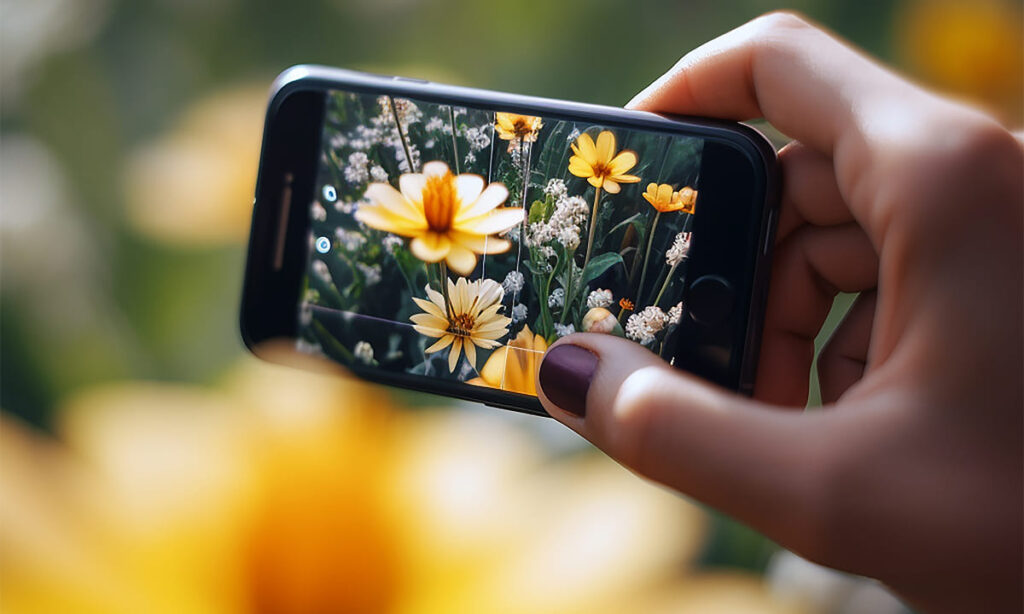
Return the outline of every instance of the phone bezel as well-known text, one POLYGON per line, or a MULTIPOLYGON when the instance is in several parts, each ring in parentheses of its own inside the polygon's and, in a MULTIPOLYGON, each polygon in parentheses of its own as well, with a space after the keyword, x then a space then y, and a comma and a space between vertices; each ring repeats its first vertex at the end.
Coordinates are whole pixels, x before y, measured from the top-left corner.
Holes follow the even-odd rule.
MULTIPOLYGON (((707 266, 701 256, 715 244, 743 246, 743 250, 717 251, 731 262, 726 278, 737 288, 733 314, 725 323, 709 328, 684 318, 688 333, 679 335, 691 344, 677 343, 674 363, 718 384, 748 394, 752 393, 759 350, 778 199, 778 169, 772 144, 754 129, 739 123, 661 115, 612 107, 488 91, 320 66, 301 65, 288 69, 275 80, 268 105, 255 198, 240 317, 241 336, 246 346, 259 356, 261 343, 282 337, 295 339, 300 285, 310 247, 308 203, 312 201, 319 155, 324 101, 327 90, 333 89, 407 97, 429 102, 531 114, 574 121, 587 121, 608 126, 698 136, 729 159, 710 167, 702 157, 701 183, 717 183, 715 192, 701 186, 701 204, 694 221, 710 227, 694 233, 690 255, 690 280, 698 278, 692 270, 719 273, 722 267, 707 266), (272 266, 281 208, 282 179, 290 173, 293 178, 290 210, 284 235, 284 264, 279 270, 272 266), (736 181, 738 163, 743 163, 750 181, 736 181), (738 224, 734 209, 746 213, 738 224)), ((400 387, 468 400, 517 411, 546 415, 538 399, 531 396, 445 380, 348 364, 346 368, 364 379, 400 387)))

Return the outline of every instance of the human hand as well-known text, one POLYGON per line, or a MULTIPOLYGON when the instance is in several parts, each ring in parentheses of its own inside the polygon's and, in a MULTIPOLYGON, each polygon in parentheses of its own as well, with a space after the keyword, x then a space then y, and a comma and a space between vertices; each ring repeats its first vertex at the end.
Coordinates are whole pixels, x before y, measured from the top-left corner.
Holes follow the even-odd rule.
POLYGON ((784 184, 777 245, 754 399, 742 398, 674 369, 641 346, 609 335, 587 334, 567 336, 549 350, 539 371, 539 397, 550 413, 631 469, 724 511, 812 561, 882 580, 923 611, 1002 611, 1019 608, 1022 588, 1022 389, 1024 324, 1024 149, 1009 131, 984 114, 917 88, 796 16, 770 13, 694 50, 629 104, 636 109, 742 120, 762 116, 795 140, 780 153, 784 184), (814 341, 838 291, 862 293, 819 357, 818 370, 825 408, 804 413, 814 341))

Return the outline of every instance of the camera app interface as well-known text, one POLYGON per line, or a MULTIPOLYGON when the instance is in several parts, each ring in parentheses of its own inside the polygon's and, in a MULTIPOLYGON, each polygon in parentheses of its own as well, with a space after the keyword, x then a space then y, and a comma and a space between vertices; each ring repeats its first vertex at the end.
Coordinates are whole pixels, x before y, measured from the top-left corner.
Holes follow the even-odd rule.
POLYGON ((299 310, 299 350, 326 356, 345 365, 369 367, 535 396, 535 377, 545 350, 560 337, 581 331, 623 336, 669 359, 673 353, 674 333, 687 308, 681 301, 685 280, 693 214, 699 203, 701 139, 371 94, 334 91, 328 93, 315 197, 310 206, 310 251, 299 310))

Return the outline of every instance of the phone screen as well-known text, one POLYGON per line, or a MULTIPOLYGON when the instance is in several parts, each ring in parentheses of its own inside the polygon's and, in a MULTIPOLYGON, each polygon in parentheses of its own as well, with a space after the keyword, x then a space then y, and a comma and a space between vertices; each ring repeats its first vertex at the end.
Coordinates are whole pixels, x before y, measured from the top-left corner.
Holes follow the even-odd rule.
POLYGON ((327 95, 314 196, 309 206, 309 253, 298 307, 297 349, 356 367, 378 369, 535 396, 535 376, 545 350, 560 337, 579 331, 620 335, 672 360, 677 329, 687 310, 683 297, 695 211, 700 207, 701 160, 704 143, 702 138, 357 92, 330 90, 327 95))

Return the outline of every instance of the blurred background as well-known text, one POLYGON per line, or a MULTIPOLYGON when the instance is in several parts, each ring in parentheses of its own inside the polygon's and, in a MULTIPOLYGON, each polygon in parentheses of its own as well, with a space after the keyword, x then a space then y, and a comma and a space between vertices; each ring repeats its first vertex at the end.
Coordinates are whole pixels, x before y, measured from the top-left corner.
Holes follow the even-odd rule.
MULTIPOLYGON (((235 324, 265 98, 273 76, 291 64, 313 62, 508 91, 620 105, 689 49, 775 6, 767 2, 560 0, 361 0, 1 0, 0 8, 0 594, 4 612, 904 612, 903 606, 872 582, 828 572, 796 557, 727 518, 639 480, 551 421, 364 386, 344 379, 258 363, 244 354, 235 324)), ((929 86, 981 104, 1016 128, 1022 120, 1022 5, 1009 0, 880 0, 855 3, 803 0, 790 5, 929 86)))

